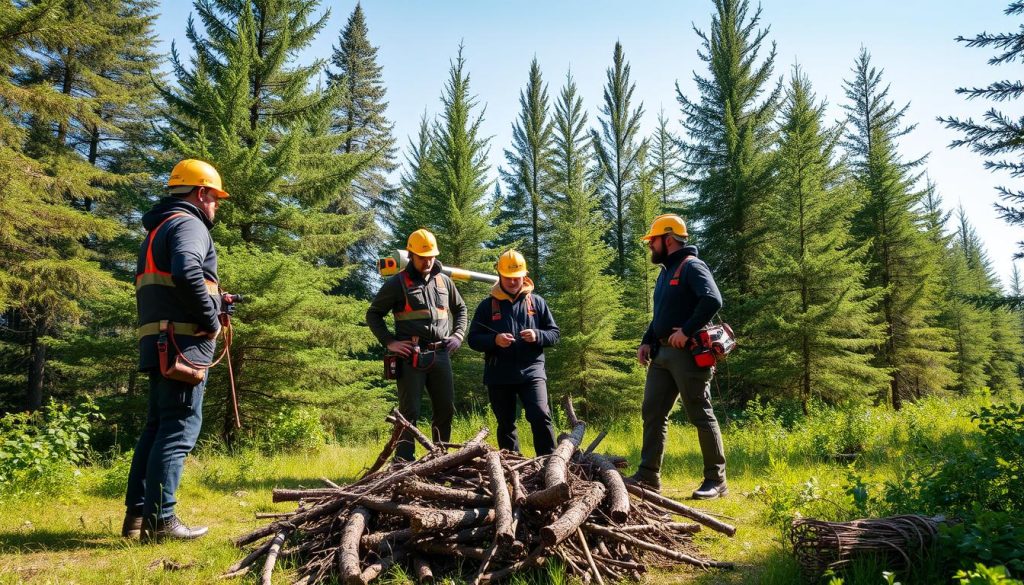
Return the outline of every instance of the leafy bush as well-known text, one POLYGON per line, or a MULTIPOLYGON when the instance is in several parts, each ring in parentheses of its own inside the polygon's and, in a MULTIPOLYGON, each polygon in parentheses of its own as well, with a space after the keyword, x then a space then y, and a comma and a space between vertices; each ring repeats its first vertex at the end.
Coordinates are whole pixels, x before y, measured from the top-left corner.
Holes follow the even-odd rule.
MULTIPOLYGON (((971 517, 966 522, 943 526, 940 536, 940 542, 947 552, 946 557, 961 559, 961 567, 968 567, 971 562, 979 561, 988 565, 1003 565, 1009 573, 1018 576, 1024 575, 1024 520, 1017 516, 1004 512, 993 512, 976 508, 971 517)), ((989 581, 967 581, 971 583, 989 583, 989 581)))
POLYGON ((326 444, 328 435, 320 417, 320 411, 314 408, 294 407, 287 407, 280 410, 268 419, 262 427, 257 430, 251 438, 249 446, 265 453, 276 453, 292 451, 317 451, 326 444))
POLYGON ((990 568, 981 563, 977 563, 973 569, 958 571, 953 577, 958 580, 959 585, 1024 585, 1024 581, 1010 578, 1006 571, 1005 567, 999 566, 990 568))
POLYGON ((79 473, 76 466, 85 462, 93 423, 104 418, 94 403, 87 401, 73 408, 67 404, 49 403, 42 410, 30 413, 12 413, 0 418, 0 492, 9 493, 36 491, 55 494, 77 479, 79 473))

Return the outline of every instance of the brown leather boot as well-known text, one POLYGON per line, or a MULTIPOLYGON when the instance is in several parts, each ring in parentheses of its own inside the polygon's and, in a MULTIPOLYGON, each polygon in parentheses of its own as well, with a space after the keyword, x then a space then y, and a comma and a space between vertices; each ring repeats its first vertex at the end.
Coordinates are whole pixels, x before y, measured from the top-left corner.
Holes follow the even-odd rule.
POLYGON ((140 538, 143 519, 141 515, 134 515, 130 513, 126 513, 122 524, 121 537, 135 539, 140 538))
POLYGON ((159 541, 165 539, 188 540, 199 538, 208 532, 208 527, 200 527, 190 528, 182 523, 176 515, 165 519, 160 519, 156 521, 155 526, 149 521, 144 522, 142 528, 141 539, 145 541, 159 541))

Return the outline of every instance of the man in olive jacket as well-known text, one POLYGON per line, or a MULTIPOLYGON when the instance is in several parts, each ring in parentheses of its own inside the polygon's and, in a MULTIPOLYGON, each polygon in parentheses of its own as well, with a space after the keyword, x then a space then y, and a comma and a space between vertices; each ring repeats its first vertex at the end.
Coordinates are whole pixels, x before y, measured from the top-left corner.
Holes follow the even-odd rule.
POLYGON ((518 252, 510 250, 500 256, 496 267, 501 279, 492 288, 491 295, 483 300, 476 309, 468 339, 470 347, 485 354, 484 382, 487 386, 490 403, 498 423, 497 440, 500 448, 520 452, 516 426, 517 398, 522 403, 526 418, 531 427, 536 455, 548 455, 555 449, 555 437, 548 400, 543 348, 555 345, 559 339, 560 331, 545 300, 534 292, 534 283, 528 278, 525 258, 518 252))
MULTIPOLYGON (((441 272, 441 264, 435 259, 440 254, 434 234, 421 228, 409 236, 406 249, 410 254, 409 262, 405 269, 386 280, 367 310, 366 322, 377 339, 392 353, 403 358, 398 362, 397 383, 399 410, 406 419, 415 424, 419 420, 422 392, 425 388, 430 396, 433 415, 432 422, 433 440, 450 442, 452 420, 454 413, 454 389, 450 356, 460 347, 465 336, 467 323, 467 308, 452 280, 441 272), (394 313, 395 333, 391 332, 384 320, 389 313, 394 313)), ((400 439, 395 458, 407 460, 414 460, 415 442, 412 432, 406 432, 400 439)))

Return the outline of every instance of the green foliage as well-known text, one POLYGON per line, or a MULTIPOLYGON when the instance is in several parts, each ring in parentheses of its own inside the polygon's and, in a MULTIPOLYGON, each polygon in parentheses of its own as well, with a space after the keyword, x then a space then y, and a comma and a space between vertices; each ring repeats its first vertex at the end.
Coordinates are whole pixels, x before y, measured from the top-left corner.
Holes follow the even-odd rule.
POLYGON ((74 481, 78 474, 76 466, 85 463, 89 448, 89 440, 93 425, 104 418, 94 403, 87 401, 75 407, 65 404, 51 402, 41 410, 29 413, 15 413, 4 415, 0 420, 0 492, 10 493, 40 491, 47 493, 56 493, 68 484, 74 481))
POLYGON ((976 563, 973 569, 958 571, 953 577, 959 580, 959 585, 1024 585, 1024 581, 1010 578, 1004 566, 998 566, 990 568, 981 563, 976 563))
POLYGON ((686 217, 688 204, 683 200, 683 193, 688 181, 682 177, 682 166, 681 151, 678 143, 680 139, 668 127, 668 122, 663 109, 659 113, 655 131, 650 141, 650 153, 655 193, 661 202, 661 206, 665 211, 680 214, 686 217))
POLYGON ((625 312, 618 331, 618 338, 626 340, 638 340, 642 337, 653 317, 653 294, 655 282, 662 268, 651 263, 649 250, 646 242, 639 239, 636 235, 645 233, 656 216, 663 212, 664 208, 655 187, 656 179, 656 167, 647 163, 647 146, 642 144, 639 155, 640 161, 636 186, 630 198, 627 214, 627 230, 630 236, 626 244, 626 266, 625 275, 622 281, 624 290, 622 296, 625 312))
POLYGON ((266 454, 272 454, 292 451, 305 452, 314 452, 326 445, 328 436, 319 410, 307 407, 285 407, 269 417, 247 441, 247 445, 266 454))
MULTIPOLYGON (((982 510, 978 507, 967 521, 942 526, 940 533, 940 542, 949 558, 958 560, 961 570, 957 575, 962 577, 965 569, 975 562, 993 566, 1000 565, 1004 570, 1004 577, 1013 576, 1024 576, 1024 523, 1020 515, 982 510)), ((983 572, 975 578, 997 576, 983 572)), ((989 581, 972 581, 970 583, 988 583, 989 581)), ((1007 581, 996 581, 1002 583, 1007 581)))

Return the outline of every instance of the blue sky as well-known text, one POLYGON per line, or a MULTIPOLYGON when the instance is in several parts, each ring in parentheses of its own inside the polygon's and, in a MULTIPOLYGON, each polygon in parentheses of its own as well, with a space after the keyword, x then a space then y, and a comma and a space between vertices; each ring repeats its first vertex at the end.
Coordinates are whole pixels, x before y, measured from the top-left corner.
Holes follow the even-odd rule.
MULTIPOLYGON (((511 138, 511 125, 517 115, 519 91, 525 85, 530 61, 536 55, 554 100, 571 67, 592 124, 596 124, 602 89, 615 41, 622 42, 636 84, 635 103, 644 102, 643 131, 650 132, 662 107, 678 133, 679 110, 675 92, 676 81, 685 94, 694 96, 693 71, 705 72, 696 52, 700 43, 691 25, 707 30, 714 4, 706 0, 514 2, 373 0, 363 1, 371 42, 379 48, 378 57, 388 92, 389 112, 403 156, 410 136, 416 132, 422 114, 435 115, 450 63, 462 41, 472 88, 485 112, 483 133, 491 137, 490 158, 493 175, 511 138)), ((957 136, 934 120, 938 115, 979 116, 989 105, 982 102, 969 103, 953 93, 957 86, 984 86, 999 78, 1021 79, 1021 65, 987 66, 988 49, 967 49, 954 41, 955 36, 1014 30, 1020 22, 1002 14, 1007 0, 875 0, 810 2, 793 0, 765 0, 761 22, 771 27, 768 39, 777 43, 776 76, 787 75, 797 61, 810 78, 819 97, 828 99, 830 117, 839 118, 844 97, 842 85, 862 45, 867 48, 891 85, 890 96, 899 104, 911 103, 906 121, 919 126, 900 143, 907 159, 930 153, 926 168, 949 209, 962 205, 984 241, 997 273, 1007 282, 1017 241, 1024 239, 1024 231, 999 221, 993 208, 996 184, 1015 185, 1007 176, 985 172, 979 155, 946 147, 957 136)), ((161 51, 168 54, 172 39, 185 55, 189 50, 182 31, 192 5, 188 2, 163 0, 157 25, 161 51)), ((322 8, 331 12, 328 26, 300 59, 328 58, 356 1, 324 1, 322 8)), ((1000 105, 1011 116, 1021 116, 1019 103, 1000 105)))

